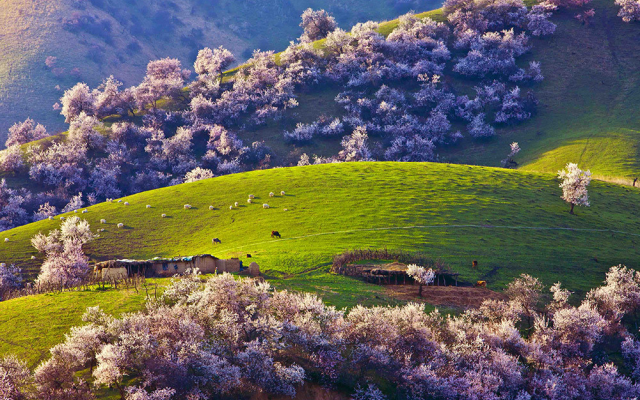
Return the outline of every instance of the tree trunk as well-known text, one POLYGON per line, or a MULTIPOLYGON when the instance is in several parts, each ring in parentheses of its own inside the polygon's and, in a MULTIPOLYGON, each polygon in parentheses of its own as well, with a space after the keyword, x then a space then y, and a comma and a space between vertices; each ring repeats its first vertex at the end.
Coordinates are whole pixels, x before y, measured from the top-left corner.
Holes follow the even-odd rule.
POLYGON ((571 203, 570 214, 574 214, 574 208, 575 204, 571 203))
POLYGON ((419 296, 422 297, 422 292, 423 286, 421 283, 419 286, 419 296))

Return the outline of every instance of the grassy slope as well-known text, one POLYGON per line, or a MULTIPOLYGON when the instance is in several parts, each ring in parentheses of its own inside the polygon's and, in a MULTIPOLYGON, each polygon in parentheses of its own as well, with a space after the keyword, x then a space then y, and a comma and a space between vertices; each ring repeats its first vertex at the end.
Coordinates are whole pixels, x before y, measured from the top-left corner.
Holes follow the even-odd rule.
MULTIPOLYGON (((7 128, 17 121, 30 117, 47 126, 51 132, 64 129, 63 119, 51 107, 60 98, 63 90, 79 81, 85 81, 93 87, 111 73, 127 85, 137 84, 144 74, 148 60, 169 56, 180 58, 189 69, 199 48, 223 45, 231 50, 240 61, 247 59, 253 49, 283 48, 302 32, 298 25, 300 15, 306 7, 325 8, 335 14, 342 27, 349 27, 359 21, 389 18, 397 14, 386 1, 353 0, 346 5, 330 0, 298 0, 250 1, 218 0, 214 7, 208 0, 144 0, 133 2, 122 0, 100 0, 77 2, 58 0, 3 0, 0 9, 0 144, 5 142, 7 128), (112 24, 110 40, 84 31, 74 33, 64 29, 64 21, 74 13, 93 16, 112 24), (43 65, 47 56, 58 57, 58 67, 65 69, 65 73, 59 78, 43 65), (157 22, 157 11, 167 12, 172 22, 166 24, 157 22), (73 76, 68 73, 75 67, 80 68, 80 76, 73 76), (137 43, 139 48, 126 48, 132 43, 137 43), (99 57, 89 57, 89 52, 98 53, 99 57)), ((440 3, 433 1, 434 8, 440 3)))
MULTIPOLYGON (((523 66, 534 59, 541 62, 545 81, 532 87, 540 101, 539 114, 526 123, 499 129, 497 137, 487 140, 466 139, 461 143, 441 151, 442 159, 450 162, 492 166, 498 166, 508 151, 510 142, 518 141, 523 149, 518 158, 523 169, 532 171, 555 172, 570 161, 591 169, 597 179, 629 184, 640 174, 640 114, 636 111, 640 105, 640 71, 637 67, 637 56, 640 52, 640 24, 626 24, 616 15, 618 7, 608 0, 596 0, 591 4, 596 10, 596 17, 589 26, 583 26, 573 17, 577 11, 564 11, 556 14, 552 19, 559 27, 552 37, 532 40, 533 51, 522 59, 523 66)), ((304 152, 326 156, 335 154, 337 142, 333 140, 317 140, 314 144, 295 147, 285 145, 282 140, 282 131, 295 127, 295 122, 283 120, 251 132, 241 132, 241 136, 248 140, 264 140, 279 154, 290 154, 293 159, 304 152)), ((341 115, 333 101, 338 89, 324 88, 320 90, 302 94, 294 117, 297 121, 312 122, 322 115, 341 115)), ((397 24, 397 20, 381 25, 381 33, 388 34, 397 24)), ((420 14, 440 21, 444 20, 441 10, 420 14)), ((459 84, 465 81, 454 80, 459 84)))
MULTIPOLYGON (((88 247, 88 251, 93 258, 140 258, 211 253, 221 257, 240 256, 245 261, 257 261, 275 287, 315 292, 337 307, 395 303, 377 286, 328 273, 332 255, 347 249, 384 247, 423 252, 447 262, 468 282, 486 278, 491 288, 498 289, 523 271, 539 277, 547 284, 559 281, 580 294, 599 283, 610 266, 621 262, 637 269, 640 263, 640 224, 635 217, 640 213, 640 190, 595 181, 591 186, 592 207, 578 210, 576 217, 567 213, 568 207, 560 199, 556 180, 552 175, 473 166, 424 163, 347 163, 257 171, 233 175, 147 192, 124 198, 131 204, 107 203, 89 207, 89 213, 78 214, 90 221, 93 228, 106 227, 102 237, 88 247), (610 232, 491 229, 490 225, 608 229, 630 232, 636 235, 614 234, 610 232), (443 227, 369 231, 364 229, 414 226, 439 225, 443 227), (272 240, 268 235, 275 228, 283 234, 283 240, 272 240), (286 190, 286 196, 268 197, 268 192, 286 190), (478 228, 444 227, 444 225, 486 225, 478 228), (256 202, 248 206, 246 199, 249 193, 256 194, 256 202), (211 246, 211 237, 220 237, 223 245, 211 246), (242 205, 231 212, 227 207, 237 200, 242 205), (479 268, 473 271, 470 266, 473 259, 479 260, 479 268), (126 224, 125 230, 115 228, 120 221, 126 224), (271 209, 262 209, 262 202, 269 202, 271 209), (107 226, 97 223, 102 217, 108 221, 107 226), (182 208, 186 202, 195 207, 189 210, 182 208)), ((144 295, 126 291, 86 292, 33 296, 0 303, 0 354, 15 352, 35 365, 51 345, 59 342, 69 327, 79 323, 85 307, 99 304, 110 312, 125 312, 140 309, 144 295)), ((16 262, 35 274, 42 255, 34 262, 29 258, 37 253, 29 246, 29 238, 39 231, 45 232, 58 226, 60 222, 46 220, 4 232, 11 242, 0 244, 0 261, 16 262)))
MULTIPOLYGON (((592 232, 515 230, 492 228, 441 228, 345 232, 373 228, 404 227, 416 225, 461 225, 466 224, 610 229, 640 233, 640 223, 634 216, 640 214, 639 190, 594 181, 591 188, 593 207, 578 210, 579 216, 568 215, 566 205, 559 199, 560 190, 553 175, 470 166, 426 163, 348 163, 341 165, 328 165, 256 171, 228 176, 141 193, 124 199, 132 204, 106 203, 90 207, 88 214, 80 214, 95 227, 106 227, 102 237, 88 247, 88 251, 96 260, 120 257, 141 258, 209 253, 221 256, 242 256, 249 252, 270 276, 283 277, 317 269, 325 270, 333 254, 348 248, 384 247, 420 250, 446 261, 468 281, 485 278, 499 287, 521 272, 536 273, 548 283, 563 278, 568 271, 582 270, 580 277, 572 276, 568 286, 575 290, 585 290, 597 284, 609 266, 623 262, 635 266, 640 250, 635 247, 636 237, 592 232), (291 240, 270 240, 269 233, 275 229, 291 240), (476 272, 470 269, 472 259, 479 260, 481 267, 476 272), (269 198, 266 194, 286 190, 288 195, 269 198), (245 203, 249 192, 257 196, 254 204, 245 203), (220 238, 223 245, 211 246, 212 237, 220 238), (231 211, 227 208, 237 200, 241 206, 231 211), (262 210, 261 202, 268 202, 273 208, 262 210), (195 206, 190 211, 181 207, 187 203, 195 206), (108 221, 107 226, 97 223, 102 217, 108 221), (126 225, 123 230, 115 227, 119 221, 126 225), (314 234, 324 235, 293 239, 314 234)), ((1 236, 11 240, 0 245, 0 261, 18 263, 34 274, 42 258, 30 260, 35 253, 28 240, 39 231, 45 232, 59 225, 59 221, 45 220, 8 231, 1 236)))
POLYGON ((525 170, 555 172, 569 161, 578 162, 582 167, 590 168, 596 177, 628 183, 640 173, 640 115, 637 111, 640 104, 640 73, 637 56, 640 52, 640 24, 626 24, 616 15, 618 7, 606 0, 594 0, 592 4, 597 13, 591 25, 585 27, 572 18, 575 12, 564 12, 553 18, 559 26, 554 36, 533 42, 534 50, 527 60, 541 61, 545 81, 534 89, 540 100, 539 114, 525 124, 502 130, 499 137, 485 144, 468 144, 447 154, 452 161, 496 166, 507 151, 510 141, 518 141, 523 149, 518 158, 525 170))

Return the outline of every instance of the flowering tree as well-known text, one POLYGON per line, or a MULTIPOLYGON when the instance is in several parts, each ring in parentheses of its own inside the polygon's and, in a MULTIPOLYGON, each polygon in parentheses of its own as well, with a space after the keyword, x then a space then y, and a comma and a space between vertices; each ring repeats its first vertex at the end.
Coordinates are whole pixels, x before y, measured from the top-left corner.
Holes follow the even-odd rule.
POLYGON ((345 136, 341 142, 343 149, 339 154, 340 159, 347 162, 352 161, 367 161, 371 160, 371 153, 367 144, 368 136, 364 127, 357 127, 351 135, 345 136))
POLYGON ((0 170, 7 172, 16 172, 24 165, 23 154, 20 145, 16 144, 11 146, 4 150, 0 152, 0 170))
POLYGON ((7 266, 0 265, 0 300, 4 299, 4 294, 9 291, 21 288, 22 282, 21 269, 12 264, 7 266))
POLYGON ((615 4, 621 7, 619 11, 618 16, 622 18, 624 22, 640 21, 640 0, 616 0, 615 4))
POLYGON ((334 18, 324 10, 313 11, 310 7, 302 13, 302 21, 300 25, 304 30, 304 34, 301 38, 302 41, 314 41, 325 38, 330 33, 337 28, 337 24, 334 18))
POLYGON ((186 173, 184 180, 185 183, 194 182, 205 179, 213 178, 216 175, 210 170, 198 167, 186 173))
POLYGON ((66 90, 60 101, 62 105, 61 114, 66 117, 64 121, 68 123, 82 112, 84 112, 89 115, 93 115, 95 110, 94 107, 95 97, 87 84, 83 83, 78 83, 70 89, 66 90))
POLYGON ((37 280, 39 284, 67 287, 78 285, 84 281, 90 272, 89 260, 83 251, 82 246, 98 237, 92 233, 88 222, 72 215, 61 224, 60 230, 51 231, 48 236, 39 233, 32 238, 32 244, 38 251, 46 253, 46 258, 42 266, 37 280))
POLYGON ((423 267, 418 266, 415 264, 411 264, 407 266, 407 275, 415 279, 419 284, 419 295, 422 296, 422 289, 423 285, 428 285, 434 281, 435 277, 435 273, 432 268, 427 269, 423 267))
POLYGON ((507 158, 501 161, 501 163, 504 168, 508 168, 512 165, 516 165, 517 167, 517 161, 516 163, 513 159, 521 150, 518 143, 517 142, 513 142, 510 146, 510 152, 507 156, 507 158))
POLYGON ((19 145, 38 140, 49 136, 44 126, 40 124, 36 124, 32 119, 29 118, 22 122, 14 124, 13 126, 9 128, 9 133, 7 141, 5 143, 6 148, 15 145, 19 145))
POLYGON ((142 83, 135 89, 135 96, 140 108, 150 104, 154 109, 157 108, 157 101, 164 97, 172 97, 177 95, 185 85, 185 80, 189 78, 191 71, 182 68, 180 61, 176 59, 166 58, 149 62, 147 69, 147 73, 142 83))
POLYGON ((577 164, 573 163, 568 163, 565 168, 565 169, 558 172, 558 177, 563 181, 559 184, 563 191, 561 198, 571 204, 570 213, 573 214, 574 207, 575 205, 584 206, 589 206, 588 194, 587 187, 591 180, 591 174, 589 170, 585 171, 579 169, 577 164))

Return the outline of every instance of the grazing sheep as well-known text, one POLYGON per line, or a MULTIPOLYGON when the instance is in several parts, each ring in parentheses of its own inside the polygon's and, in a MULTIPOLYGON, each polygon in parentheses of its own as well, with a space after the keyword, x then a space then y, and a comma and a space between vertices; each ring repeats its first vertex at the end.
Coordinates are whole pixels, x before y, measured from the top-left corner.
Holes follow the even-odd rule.
POLYGON ((279 232, 277 231, 272 231, 271 233, 271 237, 274 238, 274 237, 281 238, 281 236, 279 232))
POLYGON ((108 203, 112 203, 113 201, 113 199, 111 198, 107 198, 106 201, 108 203))
POLYGON ((250 198, 248 199, 253 199, 256 197, 252 194, 251 193, 248 197, 250 198))
POLYGON ((117 226, 119 228, 123 228, 124 226, 124 224, 122 223, 118 223, 117 226))
POLYGON ((49 220, 53 220, 56 219, 52 216, 49 216, 48 218, 49 220))
POLYGON ((106 230, 103 228, 102 228, 98 231, 103 232, 106 230))
POLYGON ((36 259, 36 256, 31 256, 31 259, 34 260, 36 259))
POLYGON ((161 216, 162 218, 166 218, 168 216, 166 214, 162 214, 161 216))
POLYGON ((126 206, 129 206, 130 205, 129 202, 124 202, 125 207, 126 206))
POLYGON ((269 197, 273 197, 276 195, 272 192, 270 192, 269 195, 269 197))
POLYGON ((184 209, 190 209, 193 207, 189 204, 185 204, 184 207, 184 209))
POLYGON ((287 207, 286 209, 285 207, 283 211, 288 211, 287 207))
POLYGON ((252 203, 252 199, 250 197, 247 201, 247 203, 251 204, 252 203))
POLYGON ((282 191, 280 192, 281 196, 285 196, 285 191, 282 191))
POLYGON ((268 209, 269 207, 269 205, 265 203, 264 205, 263 203, 263 209, 268 209))
POLYGON ((237 203, 236 201, 234 204, 235 207, 238 207, 239 205, 238 201, 237 203))
POLYGON ((78 210, 73 210, 75 214, 76 212, 77 214, 78 210))
POLYGON ((60 217, 60 220, 63 221, 65 220, 65 217, 60 217))
POLYGON ((146 205, 147 210, 148 209, 151 208, 151 205, 146 205))
POLYGON ((101 219, 100 222, 102 224, 106 224, 107 220, 106 222, 106 219, 101 219))
POLYGON ((233 206, 231 206, 233 205, 229 206, 229 210, 233 210, 233 206))
POLYGON ((210 205, 212 206, 209 206, 209 210, 214 210, 214 206, 210 205))
POLYGON ((212 240, 212 244, 221 244, 221 240, 218 238, 213 238, 212 240))
POLYGON ((121 199, 116 202, 120 203, 122 202, 122 201, 121 199))
POLYGON ((84 213, 88 213, 88 211, 89 210, 85 209, 81 212, 84 213))

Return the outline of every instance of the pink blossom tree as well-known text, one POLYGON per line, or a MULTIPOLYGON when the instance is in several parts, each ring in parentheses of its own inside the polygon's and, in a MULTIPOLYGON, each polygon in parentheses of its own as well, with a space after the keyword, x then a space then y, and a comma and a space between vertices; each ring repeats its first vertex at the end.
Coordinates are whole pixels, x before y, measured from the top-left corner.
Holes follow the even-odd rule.
POLYGON ((6 147, 10 147, 14 145, 19 145, 38 140, 49 136, 44 126, 40 124, 36 124, 32 119, 29 118, 22 122, 14 124, 9 130, 8 140, 4 143, 6 147))
POLYGON ((315 41, 324 38, 337 28, 337 24, 334 18, 324 10, 315 11, 308 7, 303 13, 301 17, 302 21, 300 25, 304 30, 304 33, 300 41, 315 41))

